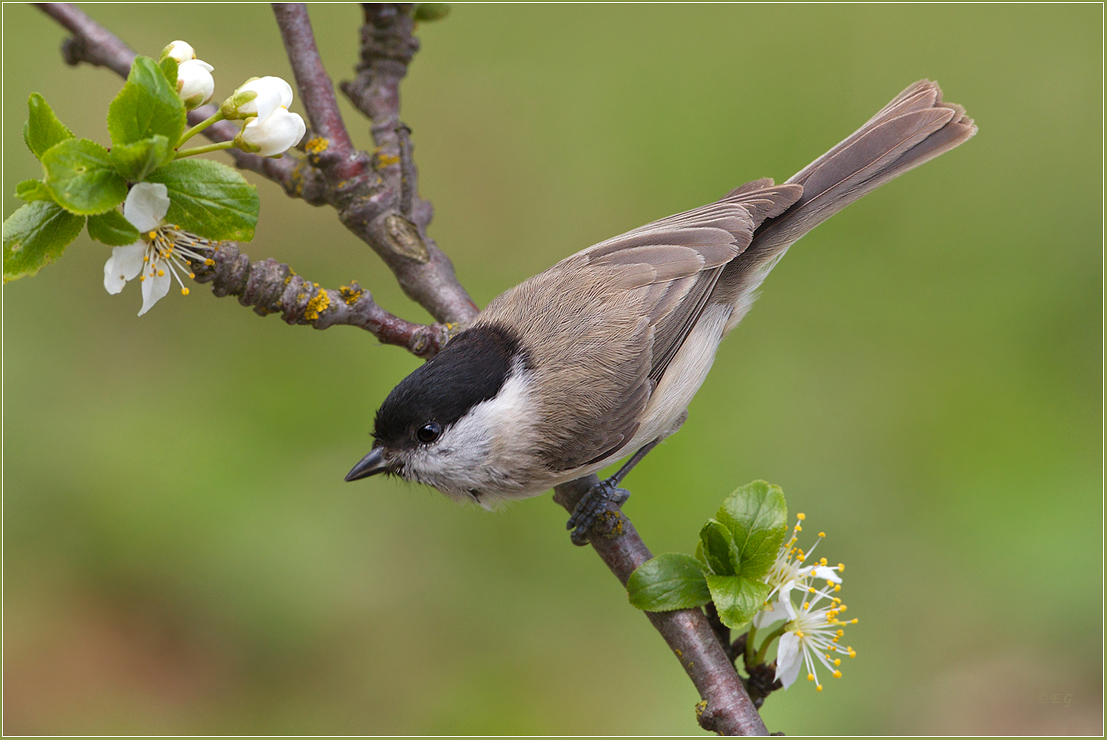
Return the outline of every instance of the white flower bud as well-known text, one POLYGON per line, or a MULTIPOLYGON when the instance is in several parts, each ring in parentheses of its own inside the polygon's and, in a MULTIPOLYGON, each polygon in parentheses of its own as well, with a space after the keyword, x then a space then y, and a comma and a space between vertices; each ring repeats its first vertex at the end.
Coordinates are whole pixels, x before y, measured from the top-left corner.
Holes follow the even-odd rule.
POLYGON ((278 107, 289 108, 293 99, 293 92, 289 83, 278 77, 269 76, 250 80, 238 88, 223 106, 225 117, 232 120, 255 116, 263 121, 278 107))
POLYGON ((211 74, 213 67, 202 60, 192 59, 179 64, 177 85, 178 93, 188 110, 196 108, 210 100, 214 92, 214 80, 211 74))
POLYGON ((189 60, 195 59, 196 57, 193 47, 189 44, 181 40, 175 40, 165 47, 161 55, 161 60, 168 58, 173 58, 179 65, 189 60))
POLYGON ((237 138, 239 144, 244 150, 253 151, 262 156, 276 156, 298 143, 303 137, 306 131, 306 125, 300 115, 289 112, 285 107, 277 107, 266 119, 253 118, 248 121, 237 138))

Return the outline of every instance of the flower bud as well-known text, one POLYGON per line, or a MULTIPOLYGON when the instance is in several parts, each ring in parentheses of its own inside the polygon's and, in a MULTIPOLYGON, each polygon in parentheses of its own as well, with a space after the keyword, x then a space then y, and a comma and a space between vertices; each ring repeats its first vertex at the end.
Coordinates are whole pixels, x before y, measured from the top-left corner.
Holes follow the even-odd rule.
POLYGON ((223 116, 230 120, 241 119, 256 116, 263 121, 278 107, 288 108, 294 98, 291 86, 279 77, 267 76, 267 77, 251 79, 241 86, 223 104, 223 116))
POLYGON ((213 67, 202 60, 192 59, 179 64, 178 69, 177 92, 188 110, 196 108, 210 100, 214 92, 214 80, 211 74, 213 67))
POLYGON ((243 149, 266 157, 279 155, 299 142, 306 132, 306 125, 300 115, 289 112, 285 107, 277 107, 266 119, 253 118, 247 122, 236 139, 236 145, 243 149))
POLYGON ((175 40, 163 49, 160 59, 173 58, 178 64, 182 64, 187 61, 195 59, 196 57, 193 47, 189 44, 181 40, 175 40))

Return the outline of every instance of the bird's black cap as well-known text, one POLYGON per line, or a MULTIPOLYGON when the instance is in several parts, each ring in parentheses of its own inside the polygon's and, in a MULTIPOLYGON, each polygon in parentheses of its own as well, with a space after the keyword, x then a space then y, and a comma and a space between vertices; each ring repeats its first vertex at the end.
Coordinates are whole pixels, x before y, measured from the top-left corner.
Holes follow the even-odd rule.
POLYGON ((385 400, 376 414, 374 436, 379 444, 392 448, 412 447, 419 443, 415 432, 432 420, 445 428, 455 423, 476 405, 496 396, 510 375, 516 358, 527 359, 521 355, 519 340, 513 332, 499 325, 481 325, 462 332, 447 344, 441 352, 413 372, 397 385, 385 400))

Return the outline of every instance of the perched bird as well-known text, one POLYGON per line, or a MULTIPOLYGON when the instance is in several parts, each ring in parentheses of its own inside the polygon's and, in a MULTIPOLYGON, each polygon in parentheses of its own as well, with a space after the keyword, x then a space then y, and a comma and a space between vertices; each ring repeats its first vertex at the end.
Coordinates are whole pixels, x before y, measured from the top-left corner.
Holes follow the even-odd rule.
POLYGON ((648 224, 579 252, 495 298, 469 326, 389 393, 376 415, 372 450, 345 476, 348 482, 383 472, 431 486, 452 498, 491 508, 506 501, 533 496, 633 455, 620 471, 591 490, 569 520, 576 541, 584 538, 596 515, 610 503, 621 504, 628 494, 617 486, 625 474, 657 443, 677 430, 687 417, 687 408, 708 373, 720 341, 749 311, 758 287, 793 242, 838 211, 884 183, 971 138, 977 129, 959 105, 942 102, 939 85, 925 80, 911 85, 853 134, 780 186, 765 178, 745 184, 714 203, 648 224))

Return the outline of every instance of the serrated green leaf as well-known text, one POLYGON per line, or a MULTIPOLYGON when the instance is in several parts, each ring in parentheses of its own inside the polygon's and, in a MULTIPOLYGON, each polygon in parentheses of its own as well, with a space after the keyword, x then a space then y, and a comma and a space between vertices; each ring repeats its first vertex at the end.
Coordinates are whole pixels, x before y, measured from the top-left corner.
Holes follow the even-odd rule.
POLYGON ((677 553, 664 553, 640 565, 630 576, 627 586, 630 603, 637 608, 647 611, 668 611, 701 606, 712 600, 705 580, 704 565, 689 555, 677 553))
POLYGON ((739 553, 742 565, 738 573, 748 579, 757 580, 766 574, 774 561, 787 532, 787 509, 782 489, 763 481, 755 481, 734 491, 726 500, 716 515, 716 519, 730 530, 739 553))
POLYGON ((227 166, 208 160, 189 158, 174 161, 158 169, 147 178, 148 182, 159 182, 166 185, 171 204, 165 220, 200 236, 215 240, 249 241, 253 237, 260 205, 255 187, 247 182, 239 173, 227 166))
POLYGON ((161 134, 156 134, 150 138, 130 144, 115 144, 110 151, 110 161, 118 173, 126 179, 133 182, 141 181, 165 161, 169 151, 169 140, 161 134))
POLYGON ((15 196, 27 202, 38 201, 52 201, 53 197, 44 183, 39 180, 27 180, 17 184, 15 196))
POLYGON ((108 151, 98 144, 90 140, 69 138, 48 149, 42 157, 42 163, 46 173, 45 183, 56 202, 67 210, 78 215, 92 215, 105 212, 122 203, 127 194, 127 183, 115 170, 111 163, 108 151))
POLYGON ((85 221, 84 217, 73 215, 55 203, 48 201, 36 201, 20 207, 3 223, 3 278, 5 282, 37 273, 42 267, 56 260, 80 232, 85 221))
POLYGON ((113 146, 132 144, 157 135, 164 136, 170 144, 170 150, 163 162, 169 161, 186 125, 186 113, 184 105, 177 94, 175 83, 171 85, 162 70, 154 60, 147 57, 138 56, 133 63, 126 83, 109 107, 107 123, 113 146))
POLYGON ((418 22, 432 22, 446 17, 451 12, 451 5, 448 3, 417 3, 413 13, 413 19, 418 22))
POLYGON ((25 143, 35 156, 41 160, 43 154, 57 143, 69 138, 73 138, 72 132, 57 118, 52 109, 41 95, 33 92, 28 99, 29 117, 24 126, 23 133, 25 143))
POLYGON ((731 532, 718 521, 711 519, 705 524, 700 533, 700 541, 702 545, 702 554, 712 573, 719 575, 733 575, 739 571, 740 563, 740 556, 735 546, 731 532))
POLYGON ((126 246, 136 243, 141 237, 140 232, 123 215, 119 210, 113 209, 102 214, 89 217, 87 225, 89 236, 94 239, 111 246, 126 246))
POLYGON ((706 580, 709 591, 721 621, 730 629, 738 629, 751 620, 754 614, 762 608, 771 590, 767 584, 740 576, 707 575, 706 580))

